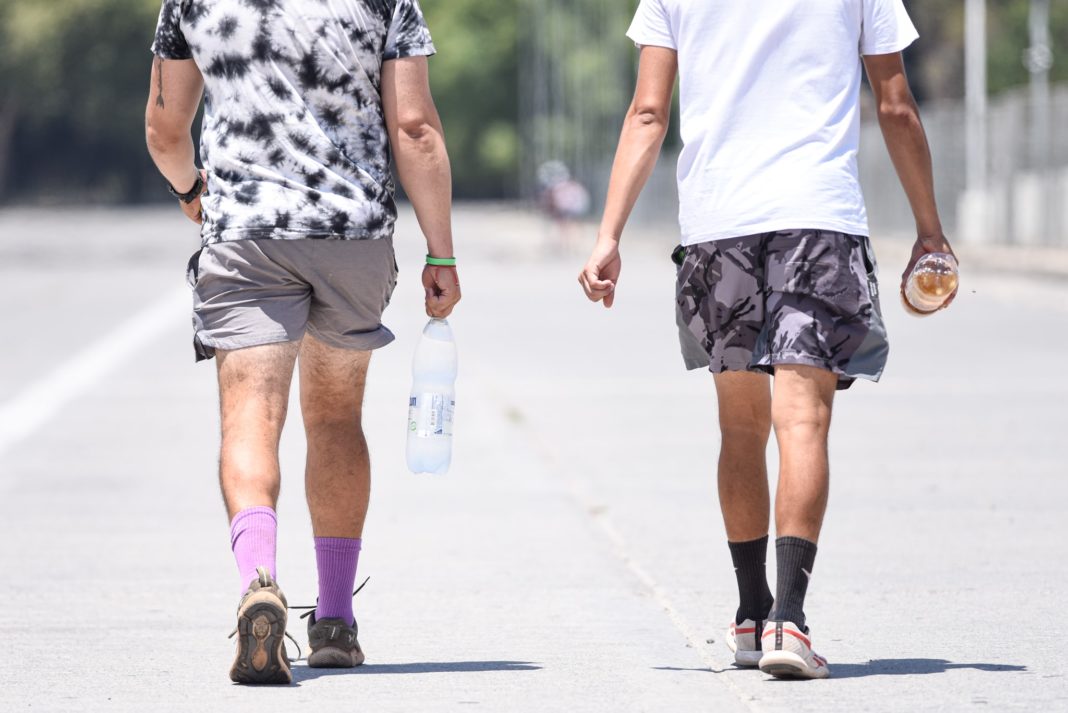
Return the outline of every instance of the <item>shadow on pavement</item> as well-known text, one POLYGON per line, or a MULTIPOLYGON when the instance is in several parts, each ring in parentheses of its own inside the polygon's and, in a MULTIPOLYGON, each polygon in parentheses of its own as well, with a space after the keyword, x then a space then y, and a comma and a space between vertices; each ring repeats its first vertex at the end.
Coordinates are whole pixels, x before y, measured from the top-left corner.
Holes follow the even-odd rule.
MULTIPOLYGON (((1019 672, 1027 670, 1027 666, 984 663, 956 663, 941 659, 917 659, 876 659, 863 664, 831 663, 831 679, 839 679, 885 675, 913 675, 942 673, 955 669, 973 669, 985 672, 1019 672)), ((720 673, 736 671, 760 673, 754 668, 732 666, 722 669, 665 667, 652 667, 656 670, 671 671, 686 671, 720 673)))
POLYGON ((942 659, 905 658, 907 659, 877 659, 861 664, 830 663, 831 677, 836 679, 883 675, 911 675, 944 673, 954 669, 973 669, 985 672, 1013 672, 1026 671, 1028 667, 1021 665, 1014 665, 983 663, 956 663, 942 659))
POLYGON ((346 675, 453 673, 491 672, 496 671, 524 671, 541 670, 541 666, 529 662, 515 661, 459 661, 455 662, 427 662, 384 664, 364 664, 355 669, 314 669, 302 664, 292 667, 293 681, 297 683, 325 676, 346 675))

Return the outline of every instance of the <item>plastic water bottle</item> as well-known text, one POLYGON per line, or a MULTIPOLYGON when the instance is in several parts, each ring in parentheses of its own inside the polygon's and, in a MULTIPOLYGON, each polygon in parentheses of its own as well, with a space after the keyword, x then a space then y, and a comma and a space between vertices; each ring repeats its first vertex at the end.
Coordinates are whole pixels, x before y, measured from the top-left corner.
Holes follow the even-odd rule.
POLYGON ((958 263, 952 255, 945 253, 929 253, 919 259, 910 274, 905 286, 905 299, 910 312, 918 316, 926 316, 938 310, 958 287, 959 281, 958 263))
POLYGON ((410 472, 443 475, 448 471, 451 460, 455 395, 455 381, 457 374, 457 352, 451 327, 445 319, 430 319, 416 348, 413 364, 413 384, 410 398, 406 455, 410 472))

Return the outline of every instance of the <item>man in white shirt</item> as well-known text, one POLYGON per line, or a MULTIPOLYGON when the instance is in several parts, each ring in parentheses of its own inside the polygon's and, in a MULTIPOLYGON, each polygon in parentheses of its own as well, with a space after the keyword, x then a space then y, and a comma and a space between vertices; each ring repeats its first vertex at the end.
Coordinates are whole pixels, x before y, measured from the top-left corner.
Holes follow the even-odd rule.
POLYGON ((875 263, 857 169, 861 72, 866 67, 888 148, 915 215, 918 237, 904 277, 923 253, 952 251, 942 231, 934 196, 930 153, 900 55, 918 36, 900 0, 804 0, 746 3, 729 0, 642 0, 628 35, 641 49, 637 88, 621 134, 596 247, 578 279, 590 299, 612 307, 621 266, 618 244, 631 209, 654 166, 667 131, 676 73, 680 80, 682 150, 678 166, 682 243, 672 255, 678 267, 677 320, 687 368, 709 367, 716 379, 722 440, 718 474, 720 500, 741 601, 726 638, 739 666, 756 666, 779 678, 823 678, 830 674, 825 660, 814 652, 802 609, 828 497, 827 441, 834 393, 860 378, 878 381, 889 351, 879 305, 875 263), (773 599, 765 573, 770 511, 765 452, 772 427, 781 453, 776 508, 777 592, 773 599))

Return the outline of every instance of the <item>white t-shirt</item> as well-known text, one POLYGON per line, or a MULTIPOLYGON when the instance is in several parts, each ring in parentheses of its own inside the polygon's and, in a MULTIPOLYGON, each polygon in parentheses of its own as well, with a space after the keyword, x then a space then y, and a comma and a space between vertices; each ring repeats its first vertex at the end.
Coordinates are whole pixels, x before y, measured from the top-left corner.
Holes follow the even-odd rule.
POLYGON ((868 235, 867 217, 858 176, 859 94, 862 72, 861 55, 888 54, 901 51, 919 37, 900 0, 753 0, 642 0, 627 36, 640 46, 661 46, 678 51, 681 100, 681 134, 684 146, 677 165, 683 245, 780 230, 810 228, 868 235))

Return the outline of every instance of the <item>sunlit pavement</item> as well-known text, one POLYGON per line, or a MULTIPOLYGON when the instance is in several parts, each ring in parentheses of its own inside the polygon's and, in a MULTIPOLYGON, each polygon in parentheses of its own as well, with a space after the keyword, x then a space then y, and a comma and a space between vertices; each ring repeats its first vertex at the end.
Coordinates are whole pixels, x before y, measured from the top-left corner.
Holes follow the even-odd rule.
MULTIPOLYGON (((629 237, 615 309, 587 304, 575 279, 584 257, 558 248, 535 219, 500 208, 472 207, 457 215, 457 246, 465 298, 453 320, 461 356, 454 467, 445 478, 414 477, 404 470, 403 443, 411 353, 423 321, 418 275, 424 250, 411 215, 404 214, 397 240, 402 279, 385 320, 399 338, 374 359, 365 413, 376 482, 359 575, 372 577, 356 604, 367 665, 354 672, 322 672, 295 665, 295 686, 285 690, 236 688, 227 679, 238 584, 215 480, 217 427, 213 366, 194 364, 183 269, 198 240, 176 211, 41 211, 0 213, 0 289, 5 342, 0 358, 0 639, 9 657, 0 681, 0 710, 214 711, 340 709, 371 711, 657 711, 1058 710, 1068 706, 1063 639, 1068 473, 1068 287, 1065 280, 969 272, 965 250, 962 294, 951 310, 926 321, 906 317, 895 298, 904 247, 879 241, 892 360, 881 385, 859 384, 838 398, 832 440, 832 498, 807 607, 816 647, 832 663, 832 680, 788 685, 732 666, 721 635, 735 607, 734 581, 715 498, 716 418, 711 377, 683 370, 673 320, 672 227, 629 237)), ((314 603, 314 556, 302 491, 302 438, 295 408, 284 440, 279 575, 291 604, 314 603)))

